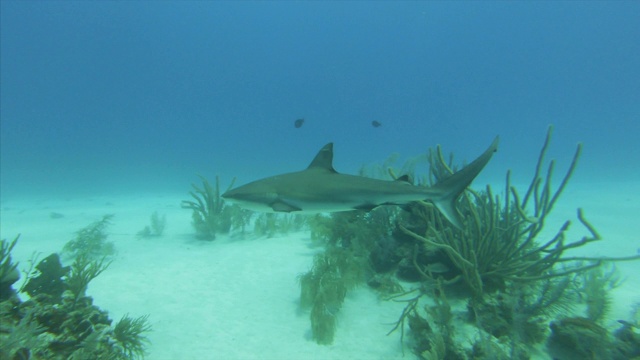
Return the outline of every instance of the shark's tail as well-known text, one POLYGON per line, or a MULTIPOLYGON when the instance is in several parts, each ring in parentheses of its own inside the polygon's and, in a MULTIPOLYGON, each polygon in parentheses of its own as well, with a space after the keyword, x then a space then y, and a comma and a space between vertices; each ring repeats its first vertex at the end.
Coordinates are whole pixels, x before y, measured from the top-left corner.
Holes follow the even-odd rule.
POLYGON ((493 153, 497 151, 499 137, 496 137, 492 143, 485 151, 485 152, 468 165, 462 169, 434 185, 432 189, 442 194, 438 199, 432 200, 437 209, 457 228, 462 229, 463 225, 462 218, 456 209, 455 204, 456 200, 482 170, 492 157, 493 153))

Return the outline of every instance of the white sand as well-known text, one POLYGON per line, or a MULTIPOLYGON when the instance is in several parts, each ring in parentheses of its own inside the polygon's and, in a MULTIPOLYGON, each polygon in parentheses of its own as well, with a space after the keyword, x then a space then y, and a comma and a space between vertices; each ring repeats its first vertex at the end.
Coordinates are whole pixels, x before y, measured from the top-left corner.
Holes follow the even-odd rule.
MULTIPOLYGON (((151 342, 147 359, 384 359, 403 358, 398 332, 386 337, 405 304, 377 300, 376 294, 365 287, 349 293, 340 314, 334 344, 327 346, 317 345, 310 337, 309 313, 299 313, 297 303, 300 292, 296 277, 309 269, 315 249, 310 248, 307 232, 272 238, 220 237, 212 242, 193 240, 189 211, 179 208, 184 195, 173 196, 108 196, 86 199, 2 200, 1 237, 11 239, 18 233, 23 233, 12 255, 24 268, 33 251, 41 252, 43 257, 60 250, 76 231, 107 214, 115 214, 109 234, 118 251, 115 260, 107 270, 91 283, 88 292, 98 306, 108 311, 114 322, 127 313, 133 316, 149 314, 153 330, 148 336, 151 342), (154 210, 167 216, 167 229, 161 238, 139 239, 134 235, 145 226, 154 210), (49 214, 54 211, 65 215, 60 219, 51 219, 49 214)), ((629 256, 640 249, 640 183, 619 183, 614 184, 571 184, 548 222, 548 233, 552 235, 565 219, 575 219, 575 207, 580 206, 605 239, 575 253, 583 255, 629 256)), ((627 281, 613 292, 615 305, 608 324, 614 325, 616 319, 629 319, 632 304, 640 303, 639 261, 618 264, 627 281)), ((568 240, 578 239, 588 233, 574 221, 568 240)), ((404 359, 413 357, 407 348, 404 359)))

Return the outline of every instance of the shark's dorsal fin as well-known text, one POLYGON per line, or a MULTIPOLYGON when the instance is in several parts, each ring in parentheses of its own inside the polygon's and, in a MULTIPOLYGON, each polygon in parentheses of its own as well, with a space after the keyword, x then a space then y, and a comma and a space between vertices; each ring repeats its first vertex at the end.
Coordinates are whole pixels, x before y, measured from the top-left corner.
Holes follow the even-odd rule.
POLYGON ((327 170, 332 172, 336 172, 332 165, 333 155, 333 143, 329 143, 322 147, 308 167, 307 169, 322 169, 327 170))

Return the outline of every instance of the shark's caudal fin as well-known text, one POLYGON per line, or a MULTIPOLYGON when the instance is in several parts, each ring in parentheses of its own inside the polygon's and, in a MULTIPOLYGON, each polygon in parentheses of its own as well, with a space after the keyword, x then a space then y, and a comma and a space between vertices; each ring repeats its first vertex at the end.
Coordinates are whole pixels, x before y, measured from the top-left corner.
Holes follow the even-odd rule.
POLYGON ((482 155, 465 167, 444 180, 437 183, 432 188, 443 195, 433 202, 437 209, 457 228, 462 229, 463 225, 462 218, 456 209, 455 202, 460 195, 470 184, 485 166, 491 158, 493 154, 497 149, 499 137, 496 137, 493 142, 482 155))

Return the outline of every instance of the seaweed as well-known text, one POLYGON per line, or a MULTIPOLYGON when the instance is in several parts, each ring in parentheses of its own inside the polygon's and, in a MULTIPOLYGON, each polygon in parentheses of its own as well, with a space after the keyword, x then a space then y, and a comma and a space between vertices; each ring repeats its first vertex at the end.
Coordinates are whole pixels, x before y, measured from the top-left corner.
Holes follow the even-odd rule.
MULTIPOLYGON (((180 203, 182 208, 192 210, 192 224, 196 232, 197 239, 213 241, 218 233, 229 233, 233 224, 232 216, 234 212, 232 206, 228 206, 221 196, 219 177, 216 175, 216 182, 214 188, 205 177, 199 175, 202 182, 201 186, 192 183, 193 190, 189 192, 193 200, 184 200, 180 203)), ((234 178, 228 188, 229 190, 235 181, 234 178)))
POLYGON ((378 248, 377 242, 381 239, 389 239, 395 227, 395 219, 399 209, 391 206, 378 208, 368 212, 362 211, 339 212, 328 215, 316 215, 307 219, 313 243, 325 245, 325 252, 315 255, 312 269, 299 277, 301 287, 300 304, 302 309, 311 308, 310 318, 312 327, 312 338, 321 344, 330 344, 333 339, 338 314, 348 290, 367 282, 368 276, 372 285, 387 291, 403 289, 397 282, 389 281, 380 282, 381 277, 376 277, 372 268, 372 259, 379 258, 380 253, 372 257, 372 251, 378 248))
POLYGON ((146 344, 150 341, 142 334, 150 331, 151 327, 148 323, 149 314, 135 318, 129 317, 127 313, 116 324, 113 329, 113 333, 118 343, 122 348, 125 355, 129 358, 144 357, 146 344))
POLYGON ((150 225, 145 226, 145 228, 137 233, 137 237, 142 238, 158 237, 162 235, 166 226, 166 215, 160 216, 156 210, 151 216, 150 221, 150 225))
POLYGON ((45 339, 39 335, 45 332, 46 328, 34 320, 35 309, 29 309, 25 314, 11 330, 6 337, 2 339, 2 347, 0 350, 0 358, 5 359, 29 359, 32 353, 31 349, 36 349, 46 347, 47 343, 45 339))
POLYGON ((250 210, 241 208, 240 206, 233 204, 230 206, 231 220, 231 230, 239 230, 241 235, 244 235, 246 232, 246 230, 250 223, 252 218, 253 218, 254 212, 250 210))
MULTIPOLYGON (((418 301, 423 294, 421 292, 419 295, 409 299, 403 300, 394 300, 408 303, 400 317, 393 328, 389 331, 387 335, 391 334, 399 328, 401 332, 401 343, 404 343, 405 327, 405 322, 407 323, 409 332, 408 333, 411 343, 412 350, 419 359, 430 360, 441 360, 449 358, 453 358, 452 354, 447 352, 447 346, 443 334, 436 330, 426 318, 420 315, 418 311, 418 301)), ((425 311, 428 311, 428 307, 425 307, 425 311)), ((398 295, 403 296, 408 293, 398 295)), ((403 348, 403 356, 404 354, 404 346, 403 348)))
POLYGON ((284 234, 288 234, 292 232, 302 231, 308 227, 308 216, 301 214, 279 214, 277 224, 278 229, 280 233, 284 234))
POLYGON ((610 292, 617 287, 621 285, 622 281, 615 265, 610 263, 606 269, 602 267, 591 269, 583 273, 578 274, 574 282, 578 287, 576 290, 577 294, 586 305, 586 318, 597 323, 601 323, 611 307, 612 302, 610 292))
POLYGON ((348 249, 329 247, 325 253, 316 254, 312 268, 306 273, 299 276, 299 280, 301 288, 300 303, 300 308, 304 310, 311 308, 310 316, 312 333, 312 338, 320 344, 331 344, 333 340, 337 321, 337 316, 348 290, 352 289, 362 283, 363 275, 361 271, 363 267, 362 259, 357 257, 348 249))
POLYGON ((615 330, 613 334, 614 338, 613 343, 614 350, 613 348, 614 359, 637 359, 640 355, 640 333, 638 333, 638 326, 632 323, 620 320, 618 321, 621 325, 619 329, 615 330))
POLYGON ((101 219, 83 228, 77 232, 75 238, 69 241, 64 245, 63 254, 68 258, 76 258, 80 256, 84 256, 90 259, 94 259, 113 256, 116 253, 114 243, 107 241, 107 236, 106 229, 111 223, 113 215, 104 215, 101 219))
POLYGON ((263 213, 258 215, 253 224, 253 233, 258 236, 265 236, 269 238, 273 237, 278 232, 277 219, 277 214, 273 213, 263 213))
POLYGON ((605 329, 589 319, 578 317, 567 317, 550 323, 550 328, 552 332, 547 342, 547 349, 554 358, 587 359, 614 359, 612 350, 613 346, 612 339, 606 329, 605 329))
MULTIPOLYGON (((558 314, 568 312, 573 308, 576 298, 569 290, 570 282, 569 278, 543 280, 533 286, 529 284, 514 284, 503 291, 487 294, 481 299, 473 297, 468 300, 467 308, 470 320, 480 329, 496 339, 502 339, 501 343, 510 344, 511 348, 510 354, 512 358, 519 358, 537 344, 541 343, 547 336, 549 319, 558 314)), ((490 339, 486 338, 481 341, 485 344, 477 344, 482 348, 488 348, 490 339)))
POLYGON ((108 268, 111 262, 106 262, 106 258, 102 258, 101 260, 91 260, 87 255, 79 255, 75 260, 72 265, 69 273, 66 277, 65 282, 73 297, 73 304, 75 305, 81 298, 86 296, 86 291, 90 282, 108 268))
POLYGON ((0 240, 0 302, 7 299, 14 295, 14 291, 12 289, 12 285, 20 279, 20 274, 17 269, 18 263, 13 263, 10 254, 19 239, 19 235, 10 243, 4 239, 0 240))
POLYGON ((296 214, 287 214, 265 213, 261 213, 254 221, 254 234, 270 238, 278 234, 287 234, 296 231, 300 231, 307 227, 308 221, 306 215, 296 214))
POLYGON ((85 254, 75 259, 71 275, 68 274, 62 278, 64 291, 61 296, 57 296, 60 285, 60 276, 69 270, 60 266, 58 254, 52 254, 39 263, 36 267, 35 275, 29 278, 30 285, 24 287, 29 290, 30 299, 23 302, 17 295, 0 302, 0 359, 106 359, 121 360, 141 357, 144 353, 144 347, 148 341, 141 334, 151 328, 146 323, 146 317, 125 321, 113 327, 107 313, 92 304, 92 298, 85 294, 87 283, 100 274, 106 267, 103 261, 88 261, 85 254))
POLYGON ((422 286, 390 297, 389 300, 407 303, 399 318, 387 335, 400 329, 400 342, 404 344, 405 330, 405 325, 408 324, 410 338, 413 352, 421 359, 462 359, 466 358, 455 340, 455 330, 453 324, 454 317, 450 303, 444 291, 442 280, 438 280, 431 284, 422 286), (430 320, 420 315, 419 309, 420 299, 425 295, 430 295, 435 305, 426 305, 422 308, 424 313, 429 316, 430 320), (404 298, 411 294, 416 294, 410 298, 404 298))
POLYGON ((324 292, 318 296, 311 309, 310 315, 311 323, 311 331, 312 337, 318 344, 325 345, 332 344, 335 332, 337 320, 337 313, 341 307, 342 299, 335 299, 336 297, 330 295, 330 299, 324 299, 324 295, 329 294, 324 292), (339 301, 338 305, 333 302, 339 301))
POLYGON ((318 214, 308 218, 308 225, 311 232, 311 238, 314 243, 348 248, 350 247, 357 248, 357 253, 369 256, 369 254, 377 245, 378 240, 391 236, 392 232, 395 228, 395 222, 397 214, 399 211, 397 207, 391 206, 386 207, 380 207, 368 212, 359 210, 353 211, 331 213, 330 215, 324 215, 318 214))
MULTIPOLYGON (((75 250, 75 260, 71 266, 62 266, 59 255, 54 253, 37 262, 37 252, 32 256, 28 270, 21 269, 26 276, 26 280, 19 291, 29 298, 25 302, 13 289, 9 283, 2 293, 3 297, 0 302, 0 359, 97 359, 120 360, 141 357, 148 342, 141 333, 151 330, 144 317, 134 319, 126 318, 113 328, 107 312, 93 305, 93 299, 86 295, 87 285, 110 265, 105 256, 99 261, 91 257, 99 252, 87 250, 99 248, 96 244, 103 244, 106 238, 104 230, 111 216, 106 216, 101 220, 77 232, 77 241, 65 247, 70 251, 75 250)), ((16 278, 17 264, 11 262, 11 252, 17 241, 17 237, 11 244, 3 240, 0 247, 0 274, 12 274, 2 278, 16 278)))
MULTIPOLYGON (((407 303, 398 319, 394 324, 393 328, 386 334, 389 335, 399 329, 400 331, 400 342, 404 343, 405 328, 405 324, 411 315, 417 315, 416 311, 420 298, 426 293, 424 288, 416 288, 391 296, 386 300, 392 300, 396 302, 402 302, 407 303), (408 299, 403 299, 403 297, 416 292, 418 294, 408 299)), ((420 333, 413 333, 414 340, 419 347, 421 343, 420 333)))

